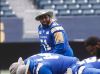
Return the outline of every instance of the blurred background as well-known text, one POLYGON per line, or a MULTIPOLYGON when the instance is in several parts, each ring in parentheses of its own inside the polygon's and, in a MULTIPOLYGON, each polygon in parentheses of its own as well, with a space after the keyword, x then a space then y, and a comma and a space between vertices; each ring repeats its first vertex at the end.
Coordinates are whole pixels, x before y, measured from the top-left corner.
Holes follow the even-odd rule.
POLYGON ((80 60, 85 58, 89 57, 89 55, 85 49, 84 42, 84 40, 91 36, 96 36, 100 37, 100 0, 0 0, 0 74, 9 74, 9 73, 8 69, 11 63, 17 61, 18 57, 23 57, 23 59, 27 58, 27 57, 37 53, 39 52, 39 42, 37 29, 39 24, 34 18, 38 13, 39 11, 43 11, 52 10, 54 13, 55 18, 56 18, 58 23, 62 24, 62 25, 66 31, 67 35, 68 33, 68 38, 71 46, 73 49, 75 56, 79 58, 80 60))

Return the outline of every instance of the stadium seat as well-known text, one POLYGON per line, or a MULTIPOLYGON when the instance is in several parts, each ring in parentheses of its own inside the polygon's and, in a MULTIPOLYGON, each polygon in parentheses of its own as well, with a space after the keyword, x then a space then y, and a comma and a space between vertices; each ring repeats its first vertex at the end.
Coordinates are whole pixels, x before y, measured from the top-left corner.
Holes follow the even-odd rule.
POLYGON ((78 4, 71 4, 67 6, 69 7, 67 8, 72 9, 79 9, 80 5, 78 4))
POLYGON ((83 14, 86 15, 93 15, 94 14, 94 10, 93 9, 87 10, 88 9, 84 10, 83 9, 83 14))
POLYGON ((64 3, 67 4, 75 4, 77 2, 74 0, 64 0, 64 3))
POLYGON ((97 9, 100 10, 100 4, 96 4, 96 6, 94 3, 93 8, 93 9, 97 9))
POLYGON ((100 10, 95 10, 95 14, 100 15, 100 10))
POLYGON ((70 10, 60 10, 58 14, 56 15, 61 16, 65 16, 68 15, 66 16, 70 15, 70 10))
POLYGON ((58 10, 68 9, 66 8, 69 7, 65 4, 57 4, 56 6, 55 4, 55 9, 58 10))
POLYGON ((80 7, 82 9, 91 9, 92 7, 92 5, 90 4, 81 4, 80 7))
POLYGON ((4 12, 4 15, 7 17, 15 17, 15 12, 11 11, 6 11, 8 12, 4 12))
POLYGON ((5 1, 4 2, 7 0, 0 0, 1 2, 5 1))
POLYGON ((4 0, 0 0, 0 17, 15 17, 16 16, 15 13, 10 6, 8 1, 4 0))
POLYGON ((71 13, 73 15, 82 15, 82 10, 72 10, 71 13))
POLYGON ((76 3, 79 4, 87 4, 88 2, 88 0, 76 0, 76 3))
POLYGON ((2 1, 4 0, 0 1, 0 6, 8 6, 8 2, 6 1, 2 1))
POLYGON ((38 8, 43 8, 43 6, 51 4, 51 1, 49 0, 41 0, 43 1, 39 1, 35 4, 37 4, 38 8))
POLYGON ((52 2, 50 1, 46 0, 48 1, 40 1, 40 5, 50 4, 52 2))
POLYGON ((63 0, 52 0, 52 4, 63 4, 63 0))
POLYGON ((91 4, 95 4, 100 3, 100 0, 89 0, 88 2, 91 4))
POLYGON ((4 12, 2 11, 0 11, 0 17, 3 17, 4 16, 4 12))
POLYGON ((2 7, 1 8, 2 11, 7 11, 11 10, 8 6, 4 6, 2 7))
POLYGON ((43 9, 55 9, 55 5, 48 4, 50 5, 45 5, 44 4, 43 9))

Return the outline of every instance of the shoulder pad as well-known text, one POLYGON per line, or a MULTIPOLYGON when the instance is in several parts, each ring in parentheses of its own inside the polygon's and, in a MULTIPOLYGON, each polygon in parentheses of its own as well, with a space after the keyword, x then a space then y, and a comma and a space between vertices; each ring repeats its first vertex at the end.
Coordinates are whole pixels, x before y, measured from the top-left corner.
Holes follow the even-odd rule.
POLYGON ((55 26, 57 27, 53 27, 51 30, 51 33, 53 33, 57 31, 64 30, 62 26, 55 26))
POLYGON ((60 25, 56 22, 54 22, 51 24, 51 28, 56 27, 54 26, 58 26, 60 25))

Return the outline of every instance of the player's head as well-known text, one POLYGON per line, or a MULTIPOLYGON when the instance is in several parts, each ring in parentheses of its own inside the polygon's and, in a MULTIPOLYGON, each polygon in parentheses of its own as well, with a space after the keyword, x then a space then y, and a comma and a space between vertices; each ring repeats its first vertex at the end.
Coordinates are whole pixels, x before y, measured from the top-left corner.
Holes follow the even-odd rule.
POLYGON ((97 53, 96 54, 97 58, 99 58, 100 60, 100 42, 98 42, 97 53))
POLYGON ((43 24, 41 25, 45 25, 43 26, 50 24, 51 20, 53 16, 53 12, 52 11, 48 11, 46 12, 40 11, 40 14, 38 16, 37 15, 35 19, 38 21, 41 21, 39 22, 43 24))
POLYGON ((100 38, 93 36, 89 37, 88 40, 87 38, 85 42, 86 50, 92 55, 96 55, 96 51, 98 48, 98 43, 100 42, 100 38))
POLYGON ((18 62, 13 63, 9 68, 10 74, 27 74, 29 65, 25 65, 23 60, 21 59, 23 58, 19 58, 18 62))

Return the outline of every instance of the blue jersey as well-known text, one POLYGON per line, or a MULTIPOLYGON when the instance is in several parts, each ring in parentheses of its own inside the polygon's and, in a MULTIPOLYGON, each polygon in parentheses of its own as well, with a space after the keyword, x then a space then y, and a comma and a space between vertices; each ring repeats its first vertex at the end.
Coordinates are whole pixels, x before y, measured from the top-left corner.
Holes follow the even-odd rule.
POLYGON ((68 67, 72 66, 71 65, 76 63, 78 59, 75 57, 69 57, 58 54, 48 53, 43 53, 35 55, 34 55, 30 57, 25 60, 25 64, 27 64, 28 61, 30 61, 29 68, 30 72, 32 73, 30 74, 42 74, 37 72, 39 72, 41 67, 46 66, 52 73, 53 74, 64 74, 68 67))
POLYGON ((78 62, 76 63, 78 64, 75 64, 71 67, 73 71, 73 74, 100 74, 100 59, 98 59, 94 56, 95 57, 91 57, 78 62))
POLYGON ((73 56, 73 52, 69 44, 67 36, 62 26, 55 22, 52 22, 50 25, 45 27, 46 26, 40 25, 38 29, 39 30, 38 33, 39 31, 39 36, 41 44, 41 52, 44 53, 44 52, 49 53, 47 52, 52 53, 56 53, 68 56, 73 56))
POLYGON ((100 61, 94 61, 96 62, 93 62, 89 63, 83 65, 85 66, 81 66, 80 69, 80 71, 81 69, 80 73, 85 74, 100 74, 100 61), (82 67, 84 69, 81 70, 82 67))

